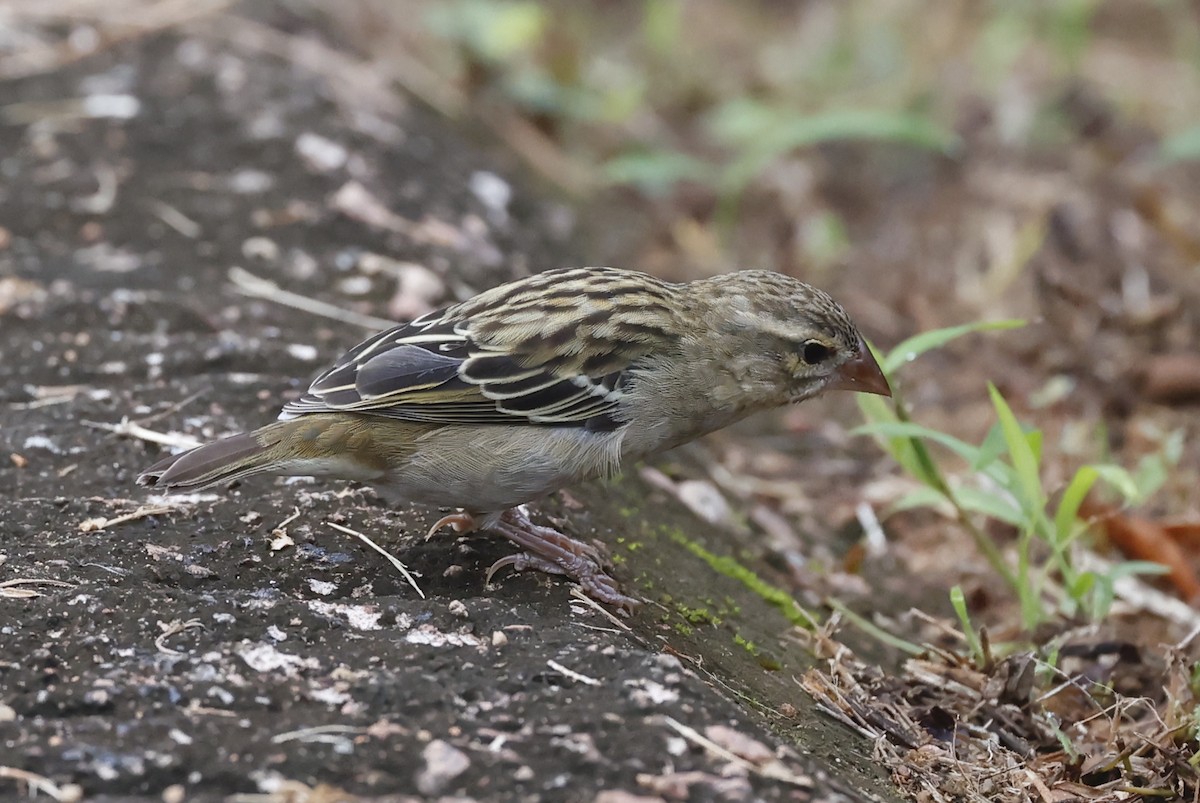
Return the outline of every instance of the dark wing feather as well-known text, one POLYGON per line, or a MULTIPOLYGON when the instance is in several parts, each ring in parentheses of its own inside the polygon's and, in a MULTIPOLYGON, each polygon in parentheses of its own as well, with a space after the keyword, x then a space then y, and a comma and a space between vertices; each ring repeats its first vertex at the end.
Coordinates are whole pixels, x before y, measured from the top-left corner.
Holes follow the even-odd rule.
POLYGON ((620 426, 619 402, 640 359, 661 346, 666 333, 650 324, 663 310, 635 316, 622 328, 620 317, 612 315, 613 275, 576 270, 551 272, 496 289, 457 306, 428 315, 376 335, 353 348, 314 381, 306 394, 283 408, 281 419, 317 412, 354 412, 434 424, 526 424, 581 427, 600 432, 620 426), (565 292, 581 272, 608 280, 597 290, 585 284, 565 292))
POLYGON ((360 365, 355 378, 355 390, 364 401, 390 397, 398 388, 410 393, 422 390, 429 390, 443 386, 456 378, 463 360, 423 348, 418 345, 400 343, 392 348, 377 354, 360 365))

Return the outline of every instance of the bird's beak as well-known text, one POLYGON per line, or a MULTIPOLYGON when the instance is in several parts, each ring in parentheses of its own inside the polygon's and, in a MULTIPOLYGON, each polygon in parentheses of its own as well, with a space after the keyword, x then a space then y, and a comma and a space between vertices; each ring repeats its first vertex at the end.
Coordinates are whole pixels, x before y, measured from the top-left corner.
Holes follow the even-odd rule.
POLYGON ((829 386, 830 389, 855 391, 891 397, 891 391, 885 376, 865 342, 860 339, 857 354, 839 368, 832 382, 829 386))

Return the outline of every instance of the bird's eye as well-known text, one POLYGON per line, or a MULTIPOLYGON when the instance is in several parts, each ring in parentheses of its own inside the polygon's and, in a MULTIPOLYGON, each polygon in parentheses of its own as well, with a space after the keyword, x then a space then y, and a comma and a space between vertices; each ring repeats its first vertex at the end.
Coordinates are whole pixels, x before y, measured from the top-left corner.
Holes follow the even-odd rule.
POLYGON ((810 365, 816 365, 823 362, 832 356, 833 350, 828 346, 816 340, 811 340, 804 343, 801 355, 804 362, 810 365))

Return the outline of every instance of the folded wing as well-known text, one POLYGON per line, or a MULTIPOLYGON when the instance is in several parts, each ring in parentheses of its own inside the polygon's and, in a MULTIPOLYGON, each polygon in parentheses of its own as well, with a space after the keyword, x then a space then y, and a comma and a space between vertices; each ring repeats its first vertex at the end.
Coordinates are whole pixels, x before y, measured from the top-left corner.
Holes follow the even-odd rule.
POLYGON ((601 431, 619 427, 618 404, 639 358, 649 351, 648 345, 590 339, 587 346, 595 352, 581 360, 576 353, 569 359, 546 347, 545 338, 526 335, 519 343, 493 337, 491 342, 479 342, 471 333, 470 320, 453 320, 443 310, 375 335, 348 352, 314 381, 305 395, 282 408, 281 420, 319 412, 354 412, 434 424, 524 424, 550 426, 576 426, 601 431))

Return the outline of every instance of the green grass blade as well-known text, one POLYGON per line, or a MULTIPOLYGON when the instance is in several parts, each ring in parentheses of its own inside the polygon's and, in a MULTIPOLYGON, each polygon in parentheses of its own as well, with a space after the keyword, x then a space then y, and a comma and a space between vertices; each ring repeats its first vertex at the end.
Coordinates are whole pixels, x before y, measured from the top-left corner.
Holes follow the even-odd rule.
MULTIPOLYGON (((923 458, 918 449, 920 442, 906 436, 888 437, 881 433, 873 435, 877 442, 906 472, 924 484, 941 488, 941 479, 932 472, 929 462, 923 458)), ((897 411, 880 397, 866 394, 856 394, 858 404, 868 422, 867 426, 897 423, 897 411)))
POLYGON ((1119 561, 1110 568, 1108 573, 1111 578, 1116 579, 1127 576, 1144 575, 1161 575, 1169 573, 1170 568, 1163 564, 1151 561, 1135 561, 1119 561))
POLYGON ((1159 160, 1168 163, 1187 160, 1195 160, 1200 159, 1200 124, 1168 137, 1161 144, 1159 150, 1159 160))
POLYGON ((994 385, 989 382, 988 389, 1004 434, 1005 441, 1018 481, 1018 489, 1023 498, 1023 509, 1032 516, 1039 510, 1044 509, 1045 498, 1041 483, 1039 471, 1039 457, 1029 437, 1022 428, 1006 401, 994 385))
POLYGON ((975 461, 972 461, 971 468, 976 471, 981 471, 994 463, 1005 452, 1005 443, 1002 429, 998 422, 992 425, 980 446, 978 455, 975 461))
POLYGON ((889 516, 895 513, 921 508, 932 508, 945 507, 949 504, 944 494, 931 487, 923 485, 907 492, 886 508, 885 515, 889 516))
POLYGON ((964 637, 977 667, 984 666, 985 658, 981 642, 972 625, 966 603, 964 593, 960 585, 955 585, 950 590, 950 601, 960 622, 964 637))
POLYGON ((979 449, 947 433, 914 423, 895 421, 879 421, 861 425, 851 430, 850 435, 868 434, 890 438, 920 438, 941 444, 970 463, 977 457, 979 449))
POLYGON ((993 491, 985 491, 975 488, 961 487, 955 489, 955 495, 960 505, 966 509, 1008 524, 1016 528, 1020 529, 1026 525, 1027 518, 1015 503, 1005 496, 993 491))
POLYGON ((656 151, 633 151, 617 155, 603 165, 602 172, 606 181, 616 184, 631 184, 652 195, 663 195, 677 183, 685 180, 709 184, 714 180, 715 172, 712 166, 692 156, 677 151, 660 150, 656 151))
POLYGON ((1139 487, 1132 474, 1123 468, 1113 464, 1098 464, 1091 467, 1098 474, 1099 478, 1116 490, 1128 502, 1135 503, 1141 501, 1142 497, 1139 487))
POLYGON ((1084 466, 1077 471, 1065 490, 1060 501, 1055 515, 1054 526, 1057 542, 1064 545, 1070 538, 1073 533, 1078 516, 1078 511, 1084 499, 1099 477, 1099 473, 1093 468, 1089 466, 1084 466))
POLYGON ((896 345, 887 355, 881 365, 885 373, 889 376, 903 365, 928 351, 938 348, 964 335, 979 332, 1014 329, 1022 327, 1027 323, 1019 318, 996 321, 982 321, 934 330, 917 334, 896 345))
POLYGON ((887 141, 947 153, 957 148, 960 142, 954 133, 936 124, 928 116, 866 109, 851 109, 810 115, 784 116, 758 113, 746 116, 753 118, 747 123, 728 116, 718 117, 712 124, 713 135, 739 150, 739 155, 723 171, 721 185, 726 193, 738 193, 779 157, 799 149, 834 141, 863 140, 887 141), (763 120, 773 120, 770 126, 763 125, 763 120))

